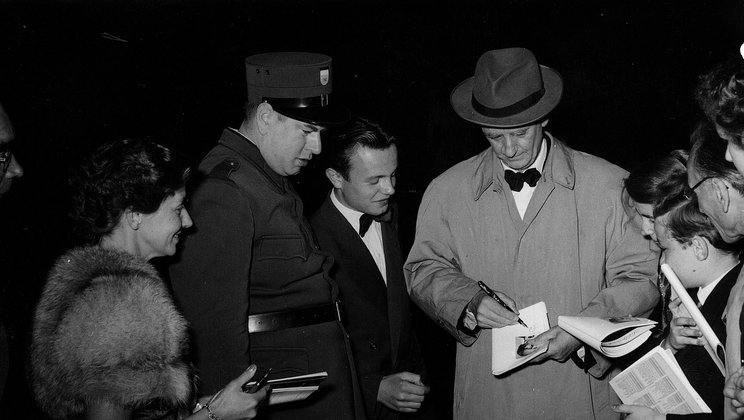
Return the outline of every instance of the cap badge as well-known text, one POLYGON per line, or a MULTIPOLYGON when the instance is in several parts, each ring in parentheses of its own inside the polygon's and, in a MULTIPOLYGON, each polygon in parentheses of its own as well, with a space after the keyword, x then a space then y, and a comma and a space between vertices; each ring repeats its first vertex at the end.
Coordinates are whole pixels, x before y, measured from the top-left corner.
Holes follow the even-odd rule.
POLYGON ((330 69, 328 68, 322 68, 319 73, 320 77, 320 84, 324 86, 328 84, 330 77, 330 69))

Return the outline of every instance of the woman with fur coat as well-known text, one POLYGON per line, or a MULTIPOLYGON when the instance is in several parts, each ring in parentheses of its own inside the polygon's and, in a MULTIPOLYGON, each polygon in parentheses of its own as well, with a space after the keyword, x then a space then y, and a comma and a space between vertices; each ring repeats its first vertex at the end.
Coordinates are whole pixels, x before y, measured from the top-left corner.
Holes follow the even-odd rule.
POLYGON ((189 363, 185 360, 188 339, 186 322, 177 310, 168 290, 149 260, 156 257, 173 255, 182 229, 190 227, 192 222, 184 205, 185 183, 189 170, 169 149, 155 143, 133 140, 123 140, 100 147, 76 180, 74 217, 87 241, 93 245, 71 250, 60 258, 52 269, 35 314, 31 359, 34 394, 40 406, 51 418, 122 419, 161 418, 226 419, 255 417, 258 403, 266 397, 267 388, 252 394, 242 392, 241 388, 255 373, 256 367, 252 366, 215 395, 194 405, 194 376, 189 363))

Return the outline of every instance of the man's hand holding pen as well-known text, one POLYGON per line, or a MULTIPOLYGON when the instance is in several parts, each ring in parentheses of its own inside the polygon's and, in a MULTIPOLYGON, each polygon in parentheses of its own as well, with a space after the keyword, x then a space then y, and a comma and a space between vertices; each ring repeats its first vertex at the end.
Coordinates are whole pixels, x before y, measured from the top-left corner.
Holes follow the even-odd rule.
POLYGON ((500 292, 494 292, 508 307, 507 309, 494 299, 487 295, 481 300, 477 308, 476 317, 479 327, 484 328, 499 328, 510 325, 517 324, 519 318, 515 303, 509 296, 500 292))

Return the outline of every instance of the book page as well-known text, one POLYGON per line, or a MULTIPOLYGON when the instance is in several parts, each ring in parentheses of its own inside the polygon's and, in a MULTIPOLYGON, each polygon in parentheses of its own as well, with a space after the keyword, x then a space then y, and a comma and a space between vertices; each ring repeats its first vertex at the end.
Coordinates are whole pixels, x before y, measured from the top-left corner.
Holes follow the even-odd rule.
POLYGON ((519 324, 512 325, 500 328, 492 329, 492 373, 495 375, 500 375, 526 363, 547 351, 547 347, 538 349, 526 356, 521 356, 517 354, 518 347, 527 339, 538 335, 546 331, 550 328, 547 316, 547 310, 544 302, 540 302, 526 308, 519 310, 520 317, 529 328, 526 328, 519 324))
POLYGON ((725 349, 697 306, 689 295, 679 279, 668 264, 662 264, 661 269, 675 292, 703 335, 705 349, 720 370, 722 375, 726 376, 725 365, 725 349))
POLYGON ((656 347, 645 355, 610 381, 610 385, 624 404, 629 404, 645 406, 656 410, 663 414, 678 414, 711 413, 710 409, 690 384, 671 352, 660 347, 656 347))

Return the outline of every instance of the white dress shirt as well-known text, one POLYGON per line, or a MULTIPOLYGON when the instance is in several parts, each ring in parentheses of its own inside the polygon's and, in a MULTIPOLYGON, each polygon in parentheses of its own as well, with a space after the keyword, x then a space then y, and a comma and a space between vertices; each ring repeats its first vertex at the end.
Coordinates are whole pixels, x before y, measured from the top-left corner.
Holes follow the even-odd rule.
MULTIPOLYGON (((361 238, 374 260, 386 284, 387 284, 385 259, 382 239, 380 222, 373 220, 368 231, 361 238)), ((364 214, 348 207, 341 203, 337 197, 334 189, 330 194, 331 200, 333 204, 350 224, 353 229, 358 235, 360 224, 360 217, 364 214)))

